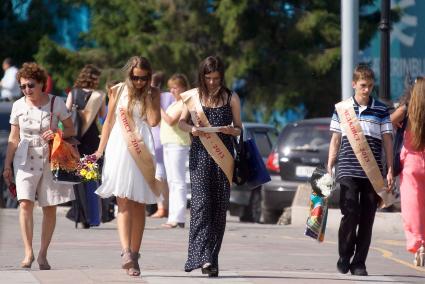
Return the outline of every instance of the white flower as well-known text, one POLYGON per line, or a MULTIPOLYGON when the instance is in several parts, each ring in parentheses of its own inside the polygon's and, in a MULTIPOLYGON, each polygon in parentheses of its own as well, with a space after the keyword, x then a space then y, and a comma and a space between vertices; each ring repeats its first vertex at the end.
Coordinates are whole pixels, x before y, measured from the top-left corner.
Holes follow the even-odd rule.
POLYGON ((331 175, 327 173, 317 180, 316 179, 316 184, 321 191, 322 195, 323 195, 326 197, 328 197, 331 193, 334 187, 334 180, 331 175))

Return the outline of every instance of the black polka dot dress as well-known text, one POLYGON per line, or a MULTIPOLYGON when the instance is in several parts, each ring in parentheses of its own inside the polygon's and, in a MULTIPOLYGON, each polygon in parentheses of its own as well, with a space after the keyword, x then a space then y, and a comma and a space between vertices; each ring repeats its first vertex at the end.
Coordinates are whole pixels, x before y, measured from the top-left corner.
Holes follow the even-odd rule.
MULTIPOLYGON (((228 208, 230 192, 230 186, 227 178, 225 174, 208 153, 198 137, 193 137, 190 153, 189 164, 191 183, 191 202, 190 215, 191 213, 190 224, 188 256, 184 271, 189 272, 200 267, 204 264, 209 262, 218 269, 218 256, 221 246, 225 229, 226 221, 226 212, 228 208)), ((229 98, 227 104, 220 107, 214 108, 203 107, 203 110, 212 126, 224 126, 232 124, 232 115, 229 98)), ((231 136, 219 132, 218 135, 231 154, 233 154, 233 145, 231 136)))

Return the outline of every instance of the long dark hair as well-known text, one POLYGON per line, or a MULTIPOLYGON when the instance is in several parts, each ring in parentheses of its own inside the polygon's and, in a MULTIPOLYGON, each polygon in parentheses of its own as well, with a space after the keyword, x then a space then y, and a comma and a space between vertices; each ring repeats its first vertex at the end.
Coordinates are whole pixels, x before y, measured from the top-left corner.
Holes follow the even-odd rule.
POLYGON ((146 99, 150 98, 152 100, 151 82, 152 78, 152 70, 151 66, 149 62, 145 57, 139 56, 133 56, 128 60, 126 64, 123 68, 126 76, 125 83, 128 89, 128 107, 127 107, 130 117, 132 116, 134 106, 137 101, 140 102, 140 115, 143 116, 146 114, 146 99), (132 73, 134 68, 139 68, 146 71, 148 74, 148 80, 145 85, 140 91, 135 88, 131 79, 132 73))
POLYGON ((225 87, 224 68, 224 64, 218 56, 209 56, 200 63, 198 71, 198 86, 200 98, 201 102, 202 102, 204 98, 209 96, 208 89, 206 83, 205 75, 214 72, 218 72, 220 75, 220 88, 216 97, 213 98, 213 104, 217 104, 221 101, 225 102, 224 94, 226 93, 228 94, 231 92, 225 87))

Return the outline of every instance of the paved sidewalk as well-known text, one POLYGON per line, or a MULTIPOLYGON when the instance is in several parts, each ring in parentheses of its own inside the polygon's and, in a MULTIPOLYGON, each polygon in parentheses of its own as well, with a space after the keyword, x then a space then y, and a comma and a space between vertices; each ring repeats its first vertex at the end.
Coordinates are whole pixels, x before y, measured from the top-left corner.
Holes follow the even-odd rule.
MULTIPOLYGON (((391 233, 375 230, 367 265, 370 277, 357 277, 337 273, 335 266, 337 258, 337 232, 331 225, 327 233, 325 242, 320 244, 309 238, 303 236, 304 226, 285 226, 239 223, 235 217, 229 217, 220 258, 220 278, 210 279, 197 270, 186 274, 183 269, 187 254, 188 229, 163 229, 159 226, 166 220, 148 218, 141 253, 142 277, 128 277, 120 267, 120 249, 115 221, 87 230, 74 228, 74 224, 64 217, 65 208, 60 208, 56 228, 48 258, 53 269, 49 271, 40 271, 35 261, 31 270, 24 270, 18 267, 23 255, 17 215, 17 210, 0 210, 0 283, 62 283, 66 284, 105 283, 236 283, 406 283, 425 283, 425 269, 415 267, 411 264, 412 256, 405 251, 403 233, 401 229, 391 233)), ((34 246, 36 255, 39 248, 41 212, 38 208, 35 212, 35 223, 34 246)))

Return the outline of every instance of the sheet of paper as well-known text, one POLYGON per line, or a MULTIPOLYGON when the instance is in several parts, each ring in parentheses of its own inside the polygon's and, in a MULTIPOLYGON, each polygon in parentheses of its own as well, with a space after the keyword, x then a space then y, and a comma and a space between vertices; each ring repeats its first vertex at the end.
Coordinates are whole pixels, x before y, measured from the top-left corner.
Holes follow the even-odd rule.
POLYGON ((219 132, 220 128, 223 128, 221 127, 199 127, 198 129, 204 132, 219 132))

